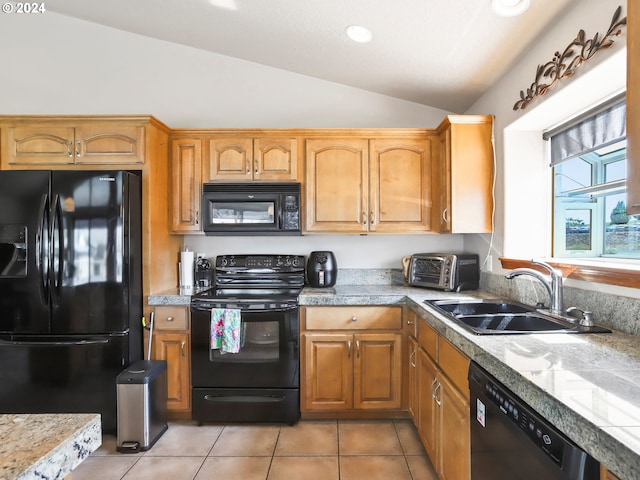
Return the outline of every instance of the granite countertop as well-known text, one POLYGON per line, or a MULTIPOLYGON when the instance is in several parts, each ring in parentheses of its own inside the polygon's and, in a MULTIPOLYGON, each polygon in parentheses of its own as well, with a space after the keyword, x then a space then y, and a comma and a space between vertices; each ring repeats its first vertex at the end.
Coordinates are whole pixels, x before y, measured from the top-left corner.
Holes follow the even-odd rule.
MULTIPOLYGON (((448 298, 496 298, 495 294, 479 291, 455 293, 394 285, 339 285, 326 289, 304 288, 299 297, 300 306, 342 305, 375 305, 406 304, 418 313, 420 317, 469 357, 488 371, 576 443, 623 480, 640 479, 640 350, 637 336, 616 331, 606 334, 568 334, 556 333, 513 335, 474 335, 434 309, 424 304, 424 300, 448 298)), ((156 297, 159 305, 173 304, 167 302, 178 301, 175 297, 156 297)), ((190 300, 189 296, 179 300, 183 304, 188 305, 190 300)))
POLYGON ((96 414, 0 414, 0 480, 29 480, 34 478, 50 480, 64 478, 90 454, 100 446, 102 441, 100 415, 96 414))

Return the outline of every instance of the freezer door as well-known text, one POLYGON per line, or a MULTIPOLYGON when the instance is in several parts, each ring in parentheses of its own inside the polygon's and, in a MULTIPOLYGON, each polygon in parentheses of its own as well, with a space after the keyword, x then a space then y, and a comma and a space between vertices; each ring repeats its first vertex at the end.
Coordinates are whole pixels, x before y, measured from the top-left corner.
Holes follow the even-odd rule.
MULTIPOLYGON (((131 245, 132 239, 139 241, 139 226, 130 225, 130 211, 128 174, 124 172, 52 172, 52 208, 51 221, 53 262, 51 267, 53 312, 51 332, 55 334, 96 334, 127 331, 131 321, 132 308, 137 308, 135 323, 140 323, 141 302, 139 293, 134 293, 132 289, 139 290, 139 281, 132 281, 131 276, 135 266, 131 264, 132 249, 131 245)), ((137 278, 142 275, 136 271, 137 278)))
POLYGON ((126 360, 129 356, 128 348, 129 340, 127 333, 101 336, 36 336, 32 335, 16 336, 0 336, 0 413, 101 413, 104 431, 115 432, 116 420, 116 378, 127 365, 126 360))
POLYGON ((50 171, 1 171, 0 176, 0 332, 29 333, 45 333, 49 331, 49 285, 47 279, 50 258, 49 229, 48 214, 50 199, 49 195, 50 171))

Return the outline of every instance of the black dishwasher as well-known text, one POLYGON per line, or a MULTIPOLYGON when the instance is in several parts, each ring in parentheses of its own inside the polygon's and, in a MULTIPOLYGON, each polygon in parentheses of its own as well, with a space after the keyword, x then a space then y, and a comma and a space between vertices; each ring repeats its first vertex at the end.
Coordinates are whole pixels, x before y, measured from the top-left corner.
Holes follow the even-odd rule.
POLYGON ((471 441, 471 480, 599 480, 599 463, 547 422, 535 411, 473 361, 469 368, 471 441))

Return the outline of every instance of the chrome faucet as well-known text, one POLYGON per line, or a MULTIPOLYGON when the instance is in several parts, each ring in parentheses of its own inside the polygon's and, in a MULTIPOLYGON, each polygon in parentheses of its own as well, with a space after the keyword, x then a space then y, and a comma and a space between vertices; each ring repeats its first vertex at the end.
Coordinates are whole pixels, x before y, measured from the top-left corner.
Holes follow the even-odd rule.
POLYGON ((563 282, 562 271, 554 268, 550 265, 544 262, 532 260, 532 264, 544 267, 549 271, 549 278, 538 271, 530 268, 516 268, 504 277, 510 279, 523 275, 528 275, 533 277, 540 281, 544 286, 549 294, 550 300, 550 305, 549 310, 552 314, 563 315, 563 289, 562 291, 563 282))

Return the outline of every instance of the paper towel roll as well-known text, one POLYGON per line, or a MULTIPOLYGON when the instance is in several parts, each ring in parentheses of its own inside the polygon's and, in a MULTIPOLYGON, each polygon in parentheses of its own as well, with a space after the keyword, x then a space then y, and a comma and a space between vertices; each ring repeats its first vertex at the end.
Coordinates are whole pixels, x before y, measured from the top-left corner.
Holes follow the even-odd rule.
POLYGON ((194 252, 190 251, 181 252, 180 271, 180 287, 192 287, 194 284, 194 252))

